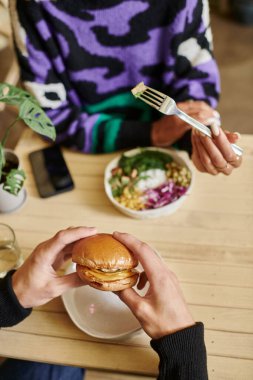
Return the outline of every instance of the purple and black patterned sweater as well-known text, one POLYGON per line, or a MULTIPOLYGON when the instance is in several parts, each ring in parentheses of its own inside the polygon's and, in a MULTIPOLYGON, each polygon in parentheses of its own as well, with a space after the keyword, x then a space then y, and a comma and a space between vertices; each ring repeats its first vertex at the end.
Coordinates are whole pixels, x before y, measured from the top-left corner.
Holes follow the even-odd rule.
MULTIPOLYGON (((204 100, 212 106, 216 107, 219 91, 219 75, 212 51, 212 36, 209 23, 209 9, 207 0, 80 0, 71 1, 67 0, 9 0, 16 48, 21 71, 21 78, 26 88, 35 95, 57 128, 57 142, 87 153, 109 152, 121 149, 151 145, 151 123, 162 115, 134 97, 129 90, 141 81, 169 95, 178 102, 193 99, 204 100)), ((190 150, 190 133, 188 132, 177 143, 178 148, 190 150)))

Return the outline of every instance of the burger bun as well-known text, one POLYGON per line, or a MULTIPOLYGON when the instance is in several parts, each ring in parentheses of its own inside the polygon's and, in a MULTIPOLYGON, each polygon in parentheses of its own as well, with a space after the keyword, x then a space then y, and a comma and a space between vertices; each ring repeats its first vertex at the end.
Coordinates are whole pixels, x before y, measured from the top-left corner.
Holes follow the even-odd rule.
POLYGON ((139 276, 138 270, 134 269, 138 264, 138 261, 131 251, 125 246, 111 235, 102 233, 79 240, 74 246, 72 252, 72 261, 77 264, 76 269, 80 278, 94 288, 106 291, 119 291, 134 286, 138 280, 139 276))

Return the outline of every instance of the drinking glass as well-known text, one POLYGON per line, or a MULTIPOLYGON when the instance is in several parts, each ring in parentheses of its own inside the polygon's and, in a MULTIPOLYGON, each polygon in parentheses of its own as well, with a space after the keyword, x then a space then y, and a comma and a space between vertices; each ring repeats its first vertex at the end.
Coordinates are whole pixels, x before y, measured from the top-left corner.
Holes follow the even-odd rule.
POLYGON ((23 262, 21 251, 17 243, 16 237, 14 231, 9 225, 0 223, 0 278, 4 277, 7 272, 13 269, 17 269, 23 262))

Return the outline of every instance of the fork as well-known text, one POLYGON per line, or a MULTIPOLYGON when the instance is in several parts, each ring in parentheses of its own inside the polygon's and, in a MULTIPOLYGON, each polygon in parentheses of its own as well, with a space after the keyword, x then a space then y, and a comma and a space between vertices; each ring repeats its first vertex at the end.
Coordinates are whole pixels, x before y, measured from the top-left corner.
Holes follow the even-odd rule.
MULTIPOLYGON (((212 136, 210 129, 206 126, 188 115, 184 112, 177 108, 176 103, 173 99, 166 95, 152 88, 145 85, 144 82, 141 82, 135 86, 131 91, 134 96, 140 99, 152 107, 156 109, 162 113, 166 115, 175 115, 209 137, 213 137, 212 136)), ((239 146, 235 144, 231 144, 233 151, 240 157, 243 153, 243 149, 239 147, 239 146)))

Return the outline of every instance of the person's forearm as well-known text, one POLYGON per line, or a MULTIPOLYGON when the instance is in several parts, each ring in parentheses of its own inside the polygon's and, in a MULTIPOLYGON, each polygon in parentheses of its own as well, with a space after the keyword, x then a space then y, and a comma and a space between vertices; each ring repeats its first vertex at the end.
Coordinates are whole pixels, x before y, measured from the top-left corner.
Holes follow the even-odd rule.
POLYGON ((206 350, 204 340, 204 327, 202 323, 196 323, 196 325, 166 336, 157 340, 152 340, 151 343, 152 348, 158 353, 160 359, 158 380, 208 380, 206 350))

